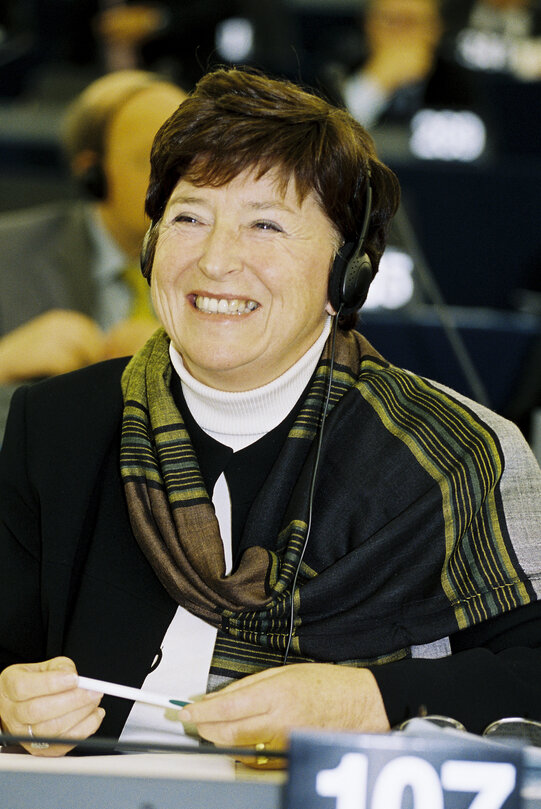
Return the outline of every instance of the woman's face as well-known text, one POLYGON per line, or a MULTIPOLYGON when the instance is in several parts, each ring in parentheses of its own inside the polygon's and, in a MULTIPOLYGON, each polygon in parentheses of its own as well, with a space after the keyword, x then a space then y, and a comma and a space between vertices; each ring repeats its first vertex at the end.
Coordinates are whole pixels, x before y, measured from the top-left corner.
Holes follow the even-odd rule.
POLYGON ((295 363, 319 337, 325 322, 329 268, 339 240, 336 231, 312 193, 299 205, 294 181, 290 182, 285 195, 281 193, 274 173, 269 172, 257 180, 252 172, 245 172, 221 187, 197 186, 181 178, 170 196, 159 231, 152 272, 152 294, 155 310, 190 373, 205 385, 228 391, 243 391, 261 386, 275 379, 295 363))

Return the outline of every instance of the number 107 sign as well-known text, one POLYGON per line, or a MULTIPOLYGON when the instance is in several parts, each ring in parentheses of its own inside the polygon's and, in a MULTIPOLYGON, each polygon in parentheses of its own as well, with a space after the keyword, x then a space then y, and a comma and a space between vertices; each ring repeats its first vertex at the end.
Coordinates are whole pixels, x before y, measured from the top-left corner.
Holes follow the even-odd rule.
POLYGON ((286 809, 420 809, 518 809, 520 805, 520 752, 515 748, 487 742, 465 734, 463 740, 454 734, 447 739, 444 733, 427 736, 412 736, 402 733, 371 735, 300 732, 292 735, 290 750, 290 772, 286 795, 286 809))

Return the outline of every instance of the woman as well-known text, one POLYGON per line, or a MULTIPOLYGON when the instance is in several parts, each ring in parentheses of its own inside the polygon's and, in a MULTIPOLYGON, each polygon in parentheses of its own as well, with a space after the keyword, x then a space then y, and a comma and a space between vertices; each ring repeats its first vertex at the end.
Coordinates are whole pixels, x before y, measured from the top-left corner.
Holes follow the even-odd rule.
MULTIPOLYGON (((18 392, 14 398, 0 469, 1 629, 0 715, 5 732, 78 739, 96 733, 128 740, 166 732, 168 720, 140 705, 78 689, 75 673, 183 697, 213 692, 178 713, 179 720, 216 744, 285 747, 290 727, 306 725, 381 732, 420 711, 447 713, 477 732, 492 720, 510 714, 541 716, 538 676, 541 615, 538 602, 541 473, 517 429, 494 414, 448 390, 389 365, 351 326, 380 260, 389 221, 398 203, 398 181, 376 157, 370 137, 351 116, 293 85, 238 70, 221 70, 207 75, 156 135, 146 210, 152 222, 141 261, 162 327, 131 361, 110 361, 18 392)), ((35 748, 29 751, 44 755, 64 754, 70 745, 35 748)))

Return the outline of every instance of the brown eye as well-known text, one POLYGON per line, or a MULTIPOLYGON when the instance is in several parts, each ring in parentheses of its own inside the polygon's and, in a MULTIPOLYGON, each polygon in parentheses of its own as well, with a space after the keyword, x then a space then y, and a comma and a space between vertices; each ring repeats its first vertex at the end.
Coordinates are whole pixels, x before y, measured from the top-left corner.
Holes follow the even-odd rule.
POLYGON ((197 219, 195 217, 184 214, 180 214, 173 219, 173 222, 193 223, 197 223, 197 219))
POLYGON ((255 223, 255 227, 260 230, 267 231, 267 230, 277 232, 283 232, 283 229, 279 225, 274 222, 264 221, 259 221, 255 223))

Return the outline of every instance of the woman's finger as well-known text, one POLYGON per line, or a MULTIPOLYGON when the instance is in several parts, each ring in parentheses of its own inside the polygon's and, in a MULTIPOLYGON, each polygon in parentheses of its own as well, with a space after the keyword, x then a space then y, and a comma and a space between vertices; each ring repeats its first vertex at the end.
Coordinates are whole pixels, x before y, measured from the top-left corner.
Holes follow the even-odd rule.
POLYGON ((23 725, 30 726, 35 736, 61 737, 70 738, 68 735, 73 728, 95 712, 99 704, 99 699, 93 699, 76 708, 70 708, 60 714, 56 713, 49 718, 40 721, 23 723, 23 725))
POLYGON ((77 673, 73 663, 66 658, 57 658, 53 660, 34 664, 13 665, 7 668, 2 672, 0 680, 0 691, 3 698, 16 702, 25 701, 37 696, 58 693, 77 688, 77 673), (71 666, 66 665, 71 662, 71 666))
MULTIPOLYGON (((58 735, 59 738, 76 740, 85 739, 94 734, 99 728, 105 715, 105 709, 98 707, 70 727, 58 735)), ((76 745, 70 745, 49 743, 49 747, 44 747, 31 743, 24 743, 23 747, 33 755, 43 757, 58 757, 66 755, 76 745)), ((33 735, 37 736, 41 735, 46 736, 50 734, 39 734, 33 729, 33 735)))
POLYGON ((78 712, 83 715, 95 709, 101 700, 102 695, 84 690, 79 688, 75 688, 61 693, 35 697, 30 699, 12 704, 11 714, 20 724, 43 728, 47 724, 50 728, 55 722, 62 723, 65 716, 78 712))

